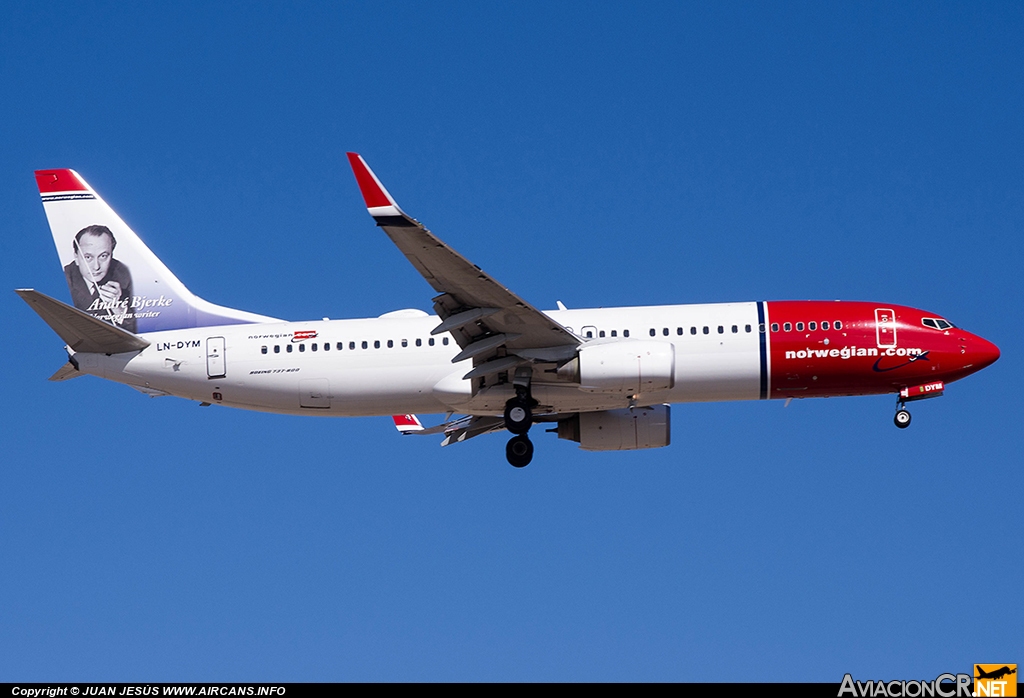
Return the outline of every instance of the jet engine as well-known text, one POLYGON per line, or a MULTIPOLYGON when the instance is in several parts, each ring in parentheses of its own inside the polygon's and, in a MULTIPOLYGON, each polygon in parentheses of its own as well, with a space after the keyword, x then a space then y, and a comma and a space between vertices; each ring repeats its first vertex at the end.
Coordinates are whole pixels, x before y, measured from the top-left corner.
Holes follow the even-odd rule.
POLYGON ((558 423, 557 434, 559 438, 578 442, 581 449, 593 451, 631 450, 669 446, 670 440, 670 407, 665 404, 645 407, 580 413, 558 423))

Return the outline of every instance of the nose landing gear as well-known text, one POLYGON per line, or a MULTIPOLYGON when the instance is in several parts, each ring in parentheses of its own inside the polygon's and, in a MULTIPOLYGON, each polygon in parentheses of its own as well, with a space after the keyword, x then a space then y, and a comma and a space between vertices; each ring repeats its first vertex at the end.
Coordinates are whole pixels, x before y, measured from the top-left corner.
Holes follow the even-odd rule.
POLYGON ((904 429, 910 426, 911 420, 911 414, 905 407, 905 398, 901 395, 897 395, 896 412, 894 418, 894 423, 897 428, 904 429))
POLYGON ((894 422, 897 427, 903 429, 909 427, 911 420, 911 413, 905 409, 901 408, 896 411, 894 418, 894 422))

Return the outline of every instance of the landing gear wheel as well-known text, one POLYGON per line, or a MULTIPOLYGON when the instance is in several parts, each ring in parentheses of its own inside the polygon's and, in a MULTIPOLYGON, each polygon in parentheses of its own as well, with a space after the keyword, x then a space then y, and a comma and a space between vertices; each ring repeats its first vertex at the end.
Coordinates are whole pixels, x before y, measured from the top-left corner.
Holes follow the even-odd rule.
POLYGON ((504 420, 506 429, 513 434, 520 435, 526 434, 530 429, 532 422, 532 414, 529 403, 525 399, 517 398, 507 401, 504 413, 504 420))
POLYGON ((911 422, 911 414, 906 409, 900 409, 895 413, 894 422, 897 427, 903 429, 907 428, 911 422))
POLYGON ((529 438, 524 434, 513 437, 509 440, 506 447, 506 456, 509 463, 516 468, 521 468, 529 465, 532 460, 534 449, 533 445, 529 438))

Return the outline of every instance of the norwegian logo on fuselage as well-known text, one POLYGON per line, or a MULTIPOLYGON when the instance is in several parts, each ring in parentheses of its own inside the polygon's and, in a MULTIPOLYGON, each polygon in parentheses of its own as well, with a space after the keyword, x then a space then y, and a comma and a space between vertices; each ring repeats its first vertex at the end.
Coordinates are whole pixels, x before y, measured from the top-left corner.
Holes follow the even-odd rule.
POLYGON ((309 339, 315 339, 318 335, 318 331, 296 331, 292 337, 291 342, 300 342, 309 339))
POLYGON ((814 348, 808 347, 798 350, 786 350, 785 359, 826 358, 837 358, 843 360, 859 357, 872 357, 887 356, 914 357, 921 358, 929 352, 919 348, 883 347, 885 348, 870 347, 846 346, 839 348, 814 348))

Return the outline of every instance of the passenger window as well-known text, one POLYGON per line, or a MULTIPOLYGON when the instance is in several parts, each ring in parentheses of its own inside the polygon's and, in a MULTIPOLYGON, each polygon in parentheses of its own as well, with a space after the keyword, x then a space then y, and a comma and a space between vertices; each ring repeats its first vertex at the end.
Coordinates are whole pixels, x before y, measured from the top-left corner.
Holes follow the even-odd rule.
POLYGON ((408 347, 408 340, 406 339, 402 339, 401 341, 401 345, 403 348, 408 347))
POLYGON ((779 324, 777 323, 772 323, 771 326, 771 331, 774 332, 778 332, 779 330, 779 324))
POLYGON ((684 334, 684 331, 682 327, 677 327, 677 335, 681 335, 680 336, 684 334))
POLYGON ((304 344, 299 344, 299 352, 305 352, 306 345, 304 344))
POLYGON ((703 334, 707 335, 708 333, 709 335, 709 328, 708 326, 704 326, 703 329, 703 334))
POLYGON ((442 344, 446 346, 449 344, 449 339, 447 336, 442 338, 442 344))
POLYGON ((274 352, 275 354, 280 353, 280 347, 279 345, 275 345, 274 348, 274 352))
POLYGON ((696 335, 697 333, 697 329, 695 326, 691 326, 690 330, 690 334, 692 335, 696 335))
POLYGON ((664 329, 663 327, 663 336, 668 336, 669 334, 669 328, 665 327, 664 329))
POLYGON ((365 340, 361 342, 361 346, 363 350, 368 349, 368 342, 365 340))
MULTIPOLYGON (((759 333, 765 333, 765 323, 759 323, 759 333)), ((777 331, 777 326, 776 324, 774 331, 777 331)))
POLYGON ((803 331, 804 329, 804 323, 802 322, 797 322, 796 325, 796 330, 799 331, 803 331))
POLYGON ((379 349, 380 347, 380 340, 374 340, 374 347, 375 349, 379 349))
POLYGON ((650 336, 652 337, 656 336, 656 330, 653 328, 652 327, 649 331, 650 336))
POLYGON ((830 323, 827 321, 823 321, 821 324, 821 329, 826 331, 830 329, 830 323))
POLYGON ((343 349, 344 344, 341 342, 337 342, 336 344, 336 348, 338 351, 342 351, 343 349))
POLYGON ((787 322, 783 324, 783 328, 785 332, 788 332, 792 330, 792 324, 788 322, 787 322))
POLYGON ((415 341, 415 345, 418 347, 422 346, 422 340, 421 338, 417 338, 415 341))
POLYGON ((623 336, 628 338, 630 335, 630 333, 628 329, 625 329, 623 332, 623 336))
POLYGON ((587 330, 586 334, 586 338, 593 338, 593 334, 592 330, 587 330))
POLYGON ((330 343, 329 342, 325 342, 323 345, 323 349, 326 351, 329 351, 331 347, 330 343))
POLYGON ((617 337, 617 330, 611 330, 611 337, 617 337))
POLYGON ((388 348, 392 348, 394 347, 394 343, 393 340, 389 340, 391 339, 387 340, 387 346, 388 348))
POLYGON ((287 346, 286 344, 286 352, 288 353, 292 353, 293 349, 293 345, 292 344, 288 344, 287 346))
POLYGON ((434 346, 435 344, 435 339, 432 337, 428 339, 428 345, 430 346, 434 346))
POLYGON ((266 354, 268 353, 268 349, 267 346, 262 346, 261 348, 261 352, 262 354, 266 354))
POLYGON ((718 333, 720 334, 724 334, 724 326, 718 326, 718 333))
POLYGON ((354 341, 350 341, 349 344, 349 349, 351 350, 355 350, 356 346, 356 344, 354 341))
POLYGON ((808 323, 808 328, 811 332, 816 330, 817 326, 816 322, 813 321, 808 323))
POLYGON ((737 325, 733 325, 731 329, 732 333, 738 333, 738 327, 737 325))
MULTIPOLYGON (((745 325, 745 331, 746 333, 750 333, 752 330, 752 328, 750 324, 746 324, 748 325, 745 325)), ((762 332, 763 330, 763 324, 762 326, 762 332)))
POLYGON ((598 332, 600 338, 604 338, 605 336, 605 332, 604 330, 600 330, 599 333, 598 332))
POLYGON ((312 343, 311 348, 312 351, 316 351, 318 350, 318 346, 317 343, 312 343))
POLYGON ((835 330, 841 330, 844 324, 840 321, 833 321, 833 326, 835 330))

